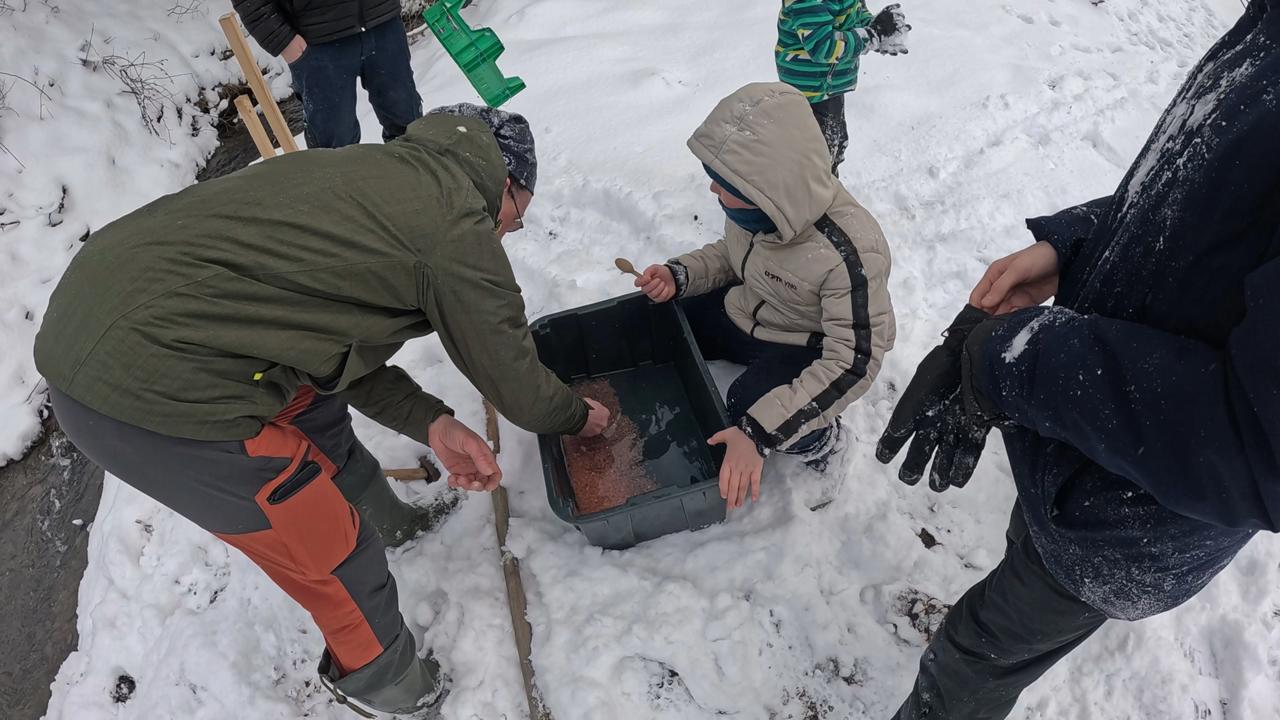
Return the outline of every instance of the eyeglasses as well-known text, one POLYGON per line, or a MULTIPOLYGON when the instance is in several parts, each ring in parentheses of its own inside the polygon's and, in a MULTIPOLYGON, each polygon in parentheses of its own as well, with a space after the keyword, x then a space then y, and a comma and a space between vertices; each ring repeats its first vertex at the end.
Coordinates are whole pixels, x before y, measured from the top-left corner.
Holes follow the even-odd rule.
POLYGON ((519 204, 512 188, 512 185, 507 185, 507 192, 510 198, 517 217, 514 221, 512 230, 519 230, 524 228, 524 224, 522 214, 519 207, 519 204))

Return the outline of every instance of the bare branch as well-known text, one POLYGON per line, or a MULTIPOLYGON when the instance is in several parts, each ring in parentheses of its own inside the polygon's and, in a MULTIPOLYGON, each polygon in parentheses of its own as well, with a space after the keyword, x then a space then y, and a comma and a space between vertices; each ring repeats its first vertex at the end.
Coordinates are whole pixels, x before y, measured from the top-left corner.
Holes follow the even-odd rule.
POLYGON ((141 120, 150 132, 158 136, 160 127, 168 128, 162 122, 165 109, 170 104, 176 104, 172 89, 173 81, 177 76, 165 72, 165 60, 147 61, 145 52, 139 52, 131 56, 114 53, 104 55, 93 43, 93 29, 90 35, 81 48, 83 55, 80 59, 82 65, 93 71, 101 70, 124 86, 123 92, 132 96, 137 104, 141 120))
POLYGON ((202 12, 203 0, 175 0, 173 5, 168 9, 167 13, 169 16, 181 18, 193 14, 198 14, 202 12))
MULTIPOLYGON (((0 71, 0 76, 12 78, 33 88, 40 95, 40 102, 39 107, 40 119, 43 119, 46 111, 45 104, 46 100, 51 103, 52 99, 45 90, 32 80, 16 74, 0 71)), ((13 82, 3 90, 5 94, 13 87, 13 82)))
MULTIPOLYGON (((14 159, 22 169, 26 168, 25 164, 6 146, 2 143, 0 143, 0 150, 14 159)), ((0 229, 6 226, 11 223, 0 223, 0 229)))

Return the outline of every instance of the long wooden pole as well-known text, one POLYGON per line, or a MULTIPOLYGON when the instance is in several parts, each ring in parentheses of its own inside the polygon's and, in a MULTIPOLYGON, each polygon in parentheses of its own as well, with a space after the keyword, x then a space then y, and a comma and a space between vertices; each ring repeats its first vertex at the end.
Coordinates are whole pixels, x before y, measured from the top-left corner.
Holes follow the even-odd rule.
POLYGON ((297 144, 280 110, 271 93, 241 30, 236 13, 228 13, 220 18, 219 22, 241 67, 246 79, 280 146, 286 153, 298 150, 297 144))
MULTIPOLYGON (((534 720, 553 720, 550 712, 543 704, 535 683, 534 670, 531 659, 532 631, 527 619, 527 601, 521 578, 518 559, 506 547, 510 516, 508 495, 505 487, 499 486, 491 495, 495 517, 498 543, 518 656, 525 688, 530 718, 534 720)), ((501 448, 496 409, 486 400, 484 404, 486 420, 486 436, 492 446, 495 455, 501 453, 501 448)))
POLYGON ((239 117, 249 133, 256 147, 263 159, 268 159, 276 156, 276 151, 249 97, 245 95, 239 95, 234 101, 239 117))

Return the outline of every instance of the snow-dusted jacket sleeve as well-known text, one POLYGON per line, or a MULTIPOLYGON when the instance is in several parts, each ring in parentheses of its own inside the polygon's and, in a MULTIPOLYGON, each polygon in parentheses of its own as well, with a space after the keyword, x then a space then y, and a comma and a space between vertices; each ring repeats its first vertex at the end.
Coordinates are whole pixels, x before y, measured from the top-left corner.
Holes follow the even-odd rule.
POLYGON ((842 264, 828 273, 821 287, 822 355, 792 382, 775 388, 751 406, 744 420, 750 427, 748 434, 758 443, 770 449, 785 448, 812 431, 829 425, 837 415, 865 393, 877 375, 885 354, 893 345, 895 334, 893 311, 887 287, 889 261, 884 255, 862 252, 857 257, 858 269, 842 264))
POLYGON ((1246 314, 1222 348, 1141 325, 1054 307, 1022 310, 998 325, 979 349, 970 347, 976 387, 1013 421, 1046 437, 1068 443, 1107 470, 1135 482, 1171 510, 1196 519, 1231 528, 1280 531, 1280 332, 1280 260, 1273 260, 1248 276, 1245 287, 1246 314))
POLYGON ((1105 196, 1080 205, 1068 208, 1051 215, 1028 219, 1026 223, 1035 240, 1047 242, 1054 248, 1058 256, 1060 273, 1073 262, 1082 244, 1091 234, 1104 213, 1111 208, 1113 196, 1105 196))
POLYGON ((273 56, 277 56, 284 50, 298 33, 280 9, 276 0, 232 0, 233 7, 239 15, 248 31, 261 47, 273 56))
POLYGON ((731 258, 727 238, 723 238, 699 249, 682 255, 670 261, 670 264, 682 266, 686 272, 680 272, 673 268, 673 273, 676 277, 678 294, 682 297, 701 295, 724 286, 738 279, 731 258))

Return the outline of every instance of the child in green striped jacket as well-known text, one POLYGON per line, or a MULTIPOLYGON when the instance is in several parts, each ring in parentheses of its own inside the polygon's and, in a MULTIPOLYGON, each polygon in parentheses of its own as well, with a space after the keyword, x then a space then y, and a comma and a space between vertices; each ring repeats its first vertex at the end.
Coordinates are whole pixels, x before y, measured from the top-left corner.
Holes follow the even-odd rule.
POLYGON ((857 83, 860 56, 870 51, 891 55, 906 54, 907 33, 911 28, 897 2, 874 15, 868 11, 863 0, 783 0, 778 22, 778 42, 775 53, 780 80, 800 90, 807 98, 826 139, 833 158, 832 171, 837 175, 849 139, 844 110, 844 94, 854 90, 857 83))

